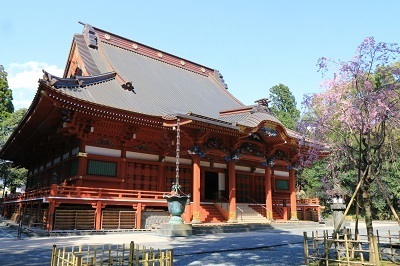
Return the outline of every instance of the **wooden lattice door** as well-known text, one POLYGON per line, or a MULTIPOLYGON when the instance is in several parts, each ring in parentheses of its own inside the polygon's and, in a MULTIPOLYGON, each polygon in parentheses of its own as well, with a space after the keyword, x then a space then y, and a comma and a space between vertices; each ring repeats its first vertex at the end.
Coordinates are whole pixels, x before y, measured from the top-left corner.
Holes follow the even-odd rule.
POLYGON ((156 191, 158 190, 158 185, 157 187, 158 182, 159 170, 158 165, 138 163, 131 162, 127 164, 127 173, 126 188, 129 189, 139 190, 156 191))

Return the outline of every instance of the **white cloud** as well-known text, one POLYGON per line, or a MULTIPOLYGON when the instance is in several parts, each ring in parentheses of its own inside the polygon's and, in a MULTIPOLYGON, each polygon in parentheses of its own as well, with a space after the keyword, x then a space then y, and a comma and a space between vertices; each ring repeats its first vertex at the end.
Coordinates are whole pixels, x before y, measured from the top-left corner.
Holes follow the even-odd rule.
POLYGON ((9 87, 13 93, 13 102, 15 110, 22 108, 28 108, 30 105, 34 97, 38 87, 38 80, 43 77, 43 69, 52 74, 53 75, 61 77, 63 74, 63 70, 54 65, 50 65, 46 63, 30 61, 20 64, 15 63, 11 63, 6 70, 8 74, 8 81, 9 87))

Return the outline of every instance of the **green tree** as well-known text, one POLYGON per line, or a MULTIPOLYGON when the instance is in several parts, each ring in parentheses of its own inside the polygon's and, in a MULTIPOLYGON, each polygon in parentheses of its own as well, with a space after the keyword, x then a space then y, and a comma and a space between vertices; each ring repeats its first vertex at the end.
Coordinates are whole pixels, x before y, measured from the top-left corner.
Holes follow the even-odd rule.
MULTIPOLYGON (((15 112, 14 111, 12 92, 8 85, 7 74, 2 65, 0 65, 0 149, 2 148, 15 128, 26 113, 26 109, 20 109, 15 112)), ((0 160, 0 178, 2 179, 3 197, 4 195, 4 188, 7 187, 11 189, 11 191, 15 191, 17 187, 23 186, 26 179, 27 174, 27 170, 24 168, 13 168, 11 162, 3 160, 0 160)))
POLYGON ((10 114, 14 112, 14 107, 12 102, 13 98, 12 96, 12 92, 8 85, 7 77, 7 73, 2 65, 0 65, 0 119, 1 121, 5 119, 10 114))
MULTIPOLYGON (((3 182, 2 187, 3 189, 6 187, 10 189, 11 192, 15 192, 16 188, 21 187, 25 184, 26 179, 28 170, 24 168, 12 167, 12 163, 4 160, 0 160, 0 177, 3 182)), ((0 147, 1 149, 19 123, 24 116, 27 110, 23 108, 12 113, 7 115, 7 116, 0 124, 0 130, 2 133, 0 141, 0 147)), ((4 189, 2 194, 4 195, 4 189)))
MULTIPOLYGON (((386 153, 390 139, 398 141, 397 136, 390 134, 400 126, 400 67, 392 64, 400 56, 400 47, 396 44, 378 43, 372 38, 365 38, 356 51, 355 55, 350 61, 332 60, 325 58, 321 58, 318 63, 322 71, 333 69, 333 73, 327 72, 331 76, 323 82, 327 90, 320 93, 305 97, 305 105, 315 115, 308 121, 304 121, 302 128, 306 136, 314 140, 310 145, 314 145, 315 151, 309 151, 310 156, 306 157, 305 163, 318 157, 326 148, 322 143, 329 143, 332 152, 331 156, 336 159, 332 174, 339 177, 343 173, 356 181, 357 186, 352 188, 353 196, 349 204, 351 205, 355 196, 360 192, 361 198, 361 206, 364 214, 368 237, 370 244, 374 234, 372 221, 373 215, 371 206, 372 200, 373 186, 375 182, 380 186, 386 153), (348 162, 342 165, 338 163, 343 161, 348 162), (353 169, 354 174, 350 174, 353 169)), ((383 194, 387 191, 380 189, 383 194)))
POLYGON ((282 84, 274 86, 270 88, 270 109, 273 115, 276 117, 282 122, 284 126, 290 129, 295 130, 298 121, 300 117, 300 111, 296 107, 296 101, 294 96, 288 87, 282 84))

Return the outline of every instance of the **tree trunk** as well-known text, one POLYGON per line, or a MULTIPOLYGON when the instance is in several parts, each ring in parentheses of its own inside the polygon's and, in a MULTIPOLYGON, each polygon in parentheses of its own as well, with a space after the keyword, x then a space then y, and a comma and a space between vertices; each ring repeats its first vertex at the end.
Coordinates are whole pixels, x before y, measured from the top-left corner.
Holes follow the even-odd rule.
POLYGON ((370 189, 370 183, 367 181, 365 181, 362 188, 363 204, 363 205, 365 212, 365 220, 367 232, 368 240, 370 241, 372 238, 373 234, 372 215, 371 208, 370 189))
MULTIPOLYGON (((370 256, 369 260, 370 262, 374 261, 374 255, 373 236, 373 232, 372 215, 371 208, 370 189, 370 185, 369 180, 365 180, 362 189, 363 205, 365 212, 365 220, 366 226, 369 245, 370 256)), ((367 179, 369 178, 364 178, 367 179)))

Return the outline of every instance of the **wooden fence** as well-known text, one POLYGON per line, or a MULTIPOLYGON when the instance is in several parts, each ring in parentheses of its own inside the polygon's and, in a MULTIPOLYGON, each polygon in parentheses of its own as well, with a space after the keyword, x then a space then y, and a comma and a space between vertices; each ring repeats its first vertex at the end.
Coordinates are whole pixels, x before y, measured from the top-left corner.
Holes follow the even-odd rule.
POLYGON ((93 245, 69 247, 71 248, 53 246, 51 261, 51 266, 94 266, 98 265, 107 266, 134 266, 138 265, 151 266, 173 266, 173 250, 155 250, 152 248, 147 249, 144 245, 142 248, 132 242, 128 244, 115 245, 111 244, 105 245, 93 245))
POLYGON ((400 265, 400 241, 399 232, 395 236, 388 230, 388 235, 384 236, 377 233, 372 239, 372 246, 371 248, 366 235, 358 235, 352 236, 351 231, 347 230, 343 234, 329 235, 327 230, 320 234, 316 231, 312 233, 311 237, 308 237, 306 232, 303 233, 304 239, 304 256, 306 265, 381 265, 381 261, 385 261, 386 265, 400 265))

